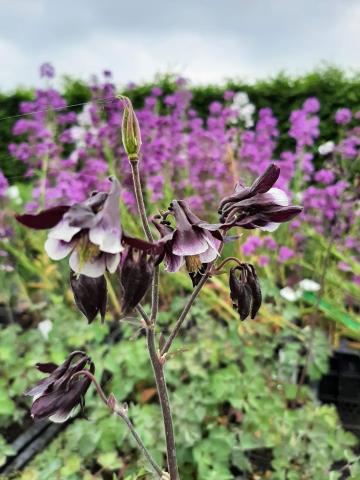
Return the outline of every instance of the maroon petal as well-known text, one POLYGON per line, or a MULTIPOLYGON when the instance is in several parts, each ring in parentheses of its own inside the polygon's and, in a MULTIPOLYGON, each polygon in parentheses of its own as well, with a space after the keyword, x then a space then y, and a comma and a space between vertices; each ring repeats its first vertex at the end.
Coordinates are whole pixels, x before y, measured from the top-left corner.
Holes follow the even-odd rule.
POLYGON ((52 362, 48 362, 50 363, 37 363, 36 366, 38 370, 44 373, 51 373, 57 369, 58 367, 59 366, 52 362))
POLYGON ((18 222, 28 227, 35 229, 48 229, 52 228, 58 224, 61 220, 63 216, 70 208, 70 206, 56 206, 42 211, 37 214, 33 215, 32 214, 16 215, 15 217, 18 222))
POLYGON ((267 192, 275 183, 278 179, 280 174, 280 169, 276 164, 271 164, 262 175, 257 178, 253 183, 250 188, 251 194, 259 194, 267 192))
POLYGON ((274 222, 279 223, 286 222, 290 220, 300 213, 304 209, 299 206, 289 206, 287 207, 275 207, 265 213, 261 214, 261 217, 265 219, 265 218, 270 222, 274 222))
MULTIPOLYGON (((131 247, 144 252, 155 255, 160 254, 163 250, 163 242, 157 242, 151 243, 141 239, 123 234, 122 239, 125 244, 131 247)), ((171 237, 167 238, 165 239, 167 240, 171 238, 171 237)))

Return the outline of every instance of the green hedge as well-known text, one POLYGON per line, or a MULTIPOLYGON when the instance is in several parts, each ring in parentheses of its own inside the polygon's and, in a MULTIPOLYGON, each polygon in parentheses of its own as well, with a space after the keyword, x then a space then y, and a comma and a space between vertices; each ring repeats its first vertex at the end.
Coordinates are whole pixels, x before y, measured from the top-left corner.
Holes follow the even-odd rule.
MULTIPOLYGON (((298 77, 291 77, 281 73, 274 78, 258 81, 253 84, 246 83, 240 80, 236 81, 229 81, 226 85, 220 86, 214 85, 193 87, 193 106, 201 116, 206 117, 209 104, 215 100, 222 100, 224 90, 247 91, 251 101, 259 108, 264 107, 271 107, 279 121, 280 135, 279 151, 291 147, 292 143, 287 134, 289 126, 288 118, 291 110, 299 107, 305 99, 311 96, 315 96, 321 101, 321 136, 322 140, 337 139, 339 134, 339 129, 334 122, 334 113, 338 108, 346 106, 355 111, 360 110, 360 71, 350 75, 335 67, 326 67, 298 77)), ((7 176, 21 175, 24 169, 20 162, 15 162, 8 154, 7 145, 11 140, 11 128, 17 118, 1 119, 18 114, 20 101, 31 99, 31 91, 17 91, 8 95, 0 94, 0 166, 7 176)), ((171 93, 175 88, 174 78, 166 75, 155 82, 140 85, 128 92, 134 102, 135 106, 141 106, 144 99, 150 92, 155 83, 163 88, 165 93, 171 93)), ((87 101, 90 97, 90 92, 88 86, 80 81, 66 78, 63 89, 65 96, 69 104, 76 104, 87 101)))

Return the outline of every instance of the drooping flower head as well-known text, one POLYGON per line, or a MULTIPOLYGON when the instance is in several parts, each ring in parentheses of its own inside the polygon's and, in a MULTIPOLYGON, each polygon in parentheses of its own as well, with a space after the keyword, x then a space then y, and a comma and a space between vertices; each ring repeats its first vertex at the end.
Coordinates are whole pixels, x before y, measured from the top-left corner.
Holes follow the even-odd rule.
MULTIPOLYGON (((176 256, 185 260, 186 268, 189 273, 194 273, 199 271, 203 264, 209 263, 215 260, 219 254, 218 250, 222 240, 222 236, 218 225, 209 224, 203 221, 195 215, 185 201, 181 200, 175 200, 170 204, 169 211, 174 217, 176 224, 170 243, 171 253, 176 256)), ((176 270, 180 268, 182 262, 178 261, 176 266, 176 270)))
POLYGON ((122 244, 122 233, 119 208, 120 186, 118 181, 113 177, 109 179, 112 183, 109 193, 97 192, 85 201, 69 206, 58 206, 43 211, 35 215, 25 214, 16 217, 19 222, 31 228, 38 229, 50 229, 46 243, 45 248, 50 258, 54 260, 61 260, 71 253, 69 263, 72 270, 78 275, 84 275, 94 278, 102 276, 107 269, 110 273, 115 273, 120 261, 120 254, 124 248, 122 244))
POLYGON ((99 312, 101 317, 101 321, 104 322, 107 304, 107 283, 104 275, 94 278, 84 275, 77 275, 72 271, 70 269, 70 283, 76 305, 81 312, 87 318, 89 325, 94 320, 99 312))
POLYGON ((136 307, 145 295, 150 285, 153 276, 156 259, 154 255, 143 250, 139 250, 129 246, 122 264, 121 273, 121 282, 123 287, 122 312, 124 315, 136 307))
POLYGON ((234 194, 222 200, 219 211, 220 218, 223 228, 228 229, 234 226, 250 229, 260 228, 261 230, 273 231, 282 223, 290 220, 302 211, 302 207, 289 205, 289 199, 284 191, 273 186, 279 177, 280 172, 280 168, 274 164, 271 164, 262 175, 257 178, 250 187, 245 187, 239 184, 236 186, 234 194))
POLYGON ((79 406, 83 409, 85 404, 84 397, 90 385, 91 381, 88 377, 71 378, 78 372, 87 369, 93 374, 95 371, 95 367, 90 357, 83 352, 79 351, 75 351, 70 354, 63 364, 59 366, 53 363, 39 363, 35 366, 42 372, 50 375, 42 380, 34 387, 25 392, 25 395, 33 397, 33 401, 31 409, 31 416, 35 419, 49 418, 52 422, 59 423, 65 422, 69 418, 75 413, 75 409, 79 406))

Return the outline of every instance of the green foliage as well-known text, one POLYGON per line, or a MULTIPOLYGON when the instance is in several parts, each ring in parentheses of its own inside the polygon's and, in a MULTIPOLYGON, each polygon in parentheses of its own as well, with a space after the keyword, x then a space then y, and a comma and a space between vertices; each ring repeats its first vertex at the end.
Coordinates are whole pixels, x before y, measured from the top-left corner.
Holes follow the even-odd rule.
MULTIPOLYGON (((184 349, 171 356, 167 366, 167 373, 174 418, 180 465, 183 480, 233 479, 236 472, 257 476, 266 470, 269 479, 328 479, 334 462, 349 461, 354 438, 340 427, 334 407, 319 405, 308 387, 303 387, 297 392, 296 375, 304 360, 301 350, 311 337, 314 347, 309 373, 312 379, 318 379, 326 370, 330 350, 325 335, 319 330, 311 331, 293 326, 279 330, 270 324, 251 322, 240 324, 235 320, 226 327, 214 319, 202 301, 196 304, 182 338, 184 349), (262 468, 252 455, 255 451, 266 460, 262 468)), ((129 414, 138 431, 158 462, 164 463, 164 435, 156 396, 145 394, 154 386, 143 337, 133 338, 137 328, 126 324, 120 329, 121 341, 112 342, 108 326, 95 323, 89 328, 76 312, 60 303, 49 305, 43 314, 54 322, 48 340, 44 340, 36 327, 24 330, 13 324, 4 329, 0 339, 1 391, 1 405, 7 405, 5 414, 0 415, 0 423, 2 427, 27 415, 29 404, 22 397, 23 390, 42 376, 32 366, 38 361, 61 361, 68 351, 81 347, 90 352, 99 368, 96 373, 107 393, 113 391, 119 400, 129 402, 129 414)), ((148 479, 147 467, 120 419, 110 416, 93 391, 87 401, 87 419, 78 418, 26 467, 18 478, 42 480, 53 478, 76 480, 107 477, 111 473, 126 472, 126 478, 134 480, 142 469, 148 479)), ((182 306, 177 298, 160 319, 161 329, 165 329, 182 306)), ((0 454, 4 457, 11 454, 9 447, 1 443, 0 454)), ((181 345, 177 341, 173 352, 181 345)))

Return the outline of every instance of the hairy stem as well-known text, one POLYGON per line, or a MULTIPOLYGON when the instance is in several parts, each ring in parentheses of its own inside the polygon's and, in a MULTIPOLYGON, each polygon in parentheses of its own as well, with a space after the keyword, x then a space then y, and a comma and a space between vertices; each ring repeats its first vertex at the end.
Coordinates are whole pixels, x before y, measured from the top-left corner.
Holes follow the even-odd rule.
MULTIPOLYGON (((170 480, 178 480, 179 477, 178 472, 175 441, 172 418, 166 383, 163 365, 160 360, 156 349, 154 328, 156 321, 158 311, 159 289, 159 267, 155 268, 152 284, 152 293, 151 314, 149 319, 141 307, 136 308, 144 320, 147 326, 147 343, 150 359, 154 373, 155 381, 164 423, 166 443, 168 468, 170 476, 170 480)), ((130 162, 137 205, 145 235, 150 242, 154 241, 148 220, 143 196, 137 160, 132 159, 130 162)))
POLYGON ((154 329, 151 326, 147 328, 147 341, 148 349, 154 373, 154 375, 164 422, 167 453, 168 470, 171 480, 178 480, 179 477, 177 463, 175 439, 170 405, 164 373, 164 365, 160 360, 156 350, 154 329))
POLYGON ((143 454, 159 477, 161 478, 163 473, 161 469, 157 464, 143 443, 141 439, 135 429, 132 423, 128 417, 124 409, 119 408, 115 408, 114 411, 126 424, 129 430, 143 454))

